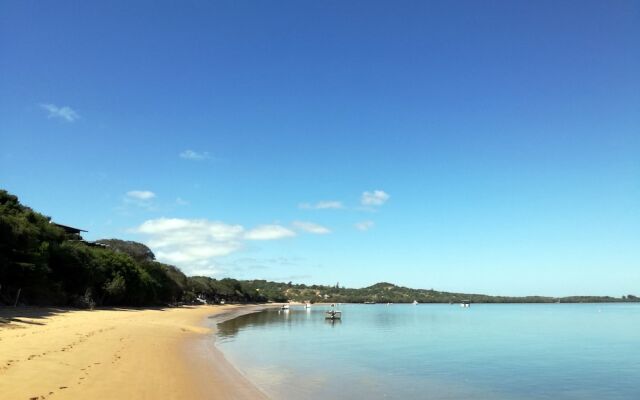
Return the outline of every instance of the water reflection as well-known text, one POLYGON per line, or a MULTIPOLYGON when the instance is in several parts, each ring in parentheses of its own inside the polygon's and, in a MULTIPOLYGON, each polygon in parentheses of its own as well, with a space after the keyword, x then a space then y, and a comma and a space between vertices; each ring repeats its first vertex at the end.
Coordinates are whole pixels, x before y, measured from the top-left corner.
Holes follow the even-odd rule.
POLYGON ((269 323, 270 318, 274 313, 262 312, 255 313, 244 315, 238 317, 218 324, 218 336, 222 338, 230 338, 235 336, 241 330, 248 327, 265 325, 269 323))
POLYGON ((325 323, 331 325, 333 328, 335 325, 339 325, 343 322, 342 321, 341 319, 327 319, 329 318, 325 319, 325 323))
POLYGON ((289 310, 271 309, 255 313, 244 315, 218 324, 218 338, 224 340, 233 338, 240 332, 244 330, 249 330, 269 325, 283 325, 292 326, 310 323, 325 323, 334 326, 341 324, 342 320, 325 320, 324 315, 325 310, 319 307, 314 309, 294 308, 289 310))

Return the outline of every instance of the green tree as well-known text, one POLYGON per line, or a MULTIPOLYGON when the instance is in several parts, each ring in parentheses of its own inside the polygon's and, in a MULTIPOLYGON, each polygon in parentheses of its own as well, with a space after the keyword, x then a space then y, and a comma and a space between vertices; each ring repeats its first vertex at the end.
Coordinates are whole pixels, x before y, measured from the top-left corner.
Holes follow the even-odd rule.
POLYGON ((113 278, 105 283, 104 287, 106 296, 109 296, 109 300, 117 304, 123 300, 125 296, 126 292, 126 282, 124 277, 118 272, 113 278))

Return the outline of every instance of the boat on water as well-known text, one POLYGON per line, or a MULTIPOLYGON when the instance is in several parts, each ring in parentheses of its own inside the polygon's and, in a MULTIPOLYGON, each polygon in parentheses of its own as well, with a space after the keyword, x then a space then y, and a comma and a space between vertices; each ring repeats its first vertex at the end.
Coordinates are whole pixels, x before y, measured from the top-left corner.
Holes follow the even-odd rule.
POLYGON ((281 310, 289 310, 290 308, 291 307, 287 304, 281 306, 281 310))
POLYGON ((419 304, 417 300, 414 300, 412 304, 414 305, 418 305, 419 304))
POLYGON ((342 312, 340 311, 335 310, 325 311, 325 319, 332 320, 342 319, 341 318, 341 316, 342 312))
POLYGON ((330 320, 340 320, 342 312, 336 309, 336 305, 335 304, 331 304, 331 310, 325 312, 325 319, 330 320))
POLYGON ((308 302, 304 304, 304 308, 306 309, 310 309, 311 307, 311 303, 308 302))
POLYGON ((462 300, 460 304, 461 307, 465 308, 469 308, 471 303, 470 300, 462 300))

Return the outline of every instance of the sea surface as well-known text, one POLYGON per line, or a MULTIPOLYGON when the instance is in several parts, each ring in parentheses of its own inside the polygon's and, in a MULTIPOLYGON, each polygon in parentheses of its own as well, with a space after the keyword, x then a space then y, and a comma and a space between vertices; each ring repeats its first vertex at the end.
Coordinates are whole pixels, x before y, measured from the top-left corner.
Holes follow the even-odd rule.
POLYGON ((640 400, 640 304, 504 304, 496 305, 474 304, 468 309, 456 305, 394 305, 340 305, 342 321, 326 321, 323 315, 328 306, 313 306, 310 311, 292 305, 290 311, 269 310, 247 315, 219 324, 216 345, 245 376, 273 399, 431 399, 435 400, 480 399, 525 399, 640 400))

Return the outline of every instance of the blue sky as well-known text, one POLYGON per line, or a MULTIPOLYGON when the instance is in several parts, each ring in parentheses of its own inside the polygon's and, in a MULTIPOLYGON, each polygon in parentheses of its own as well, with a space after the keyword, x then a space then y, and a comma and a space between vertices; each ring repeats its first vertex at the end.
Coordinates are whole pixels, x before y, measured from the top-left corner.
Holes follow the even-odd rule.
POLYGON ((4 1, 0 11, 0 186, 19 196, 23 202, 63 223, 88 229, 87 239, 116 237, 147 242, 162 260, 176 264, 190 274, 363 286, 385 280, 408 286, 444 290, 518 295, 637 294, 640 286, 640 13, 639 1, 439 2, 417 1, 229 2, 64 2, 4 1))

